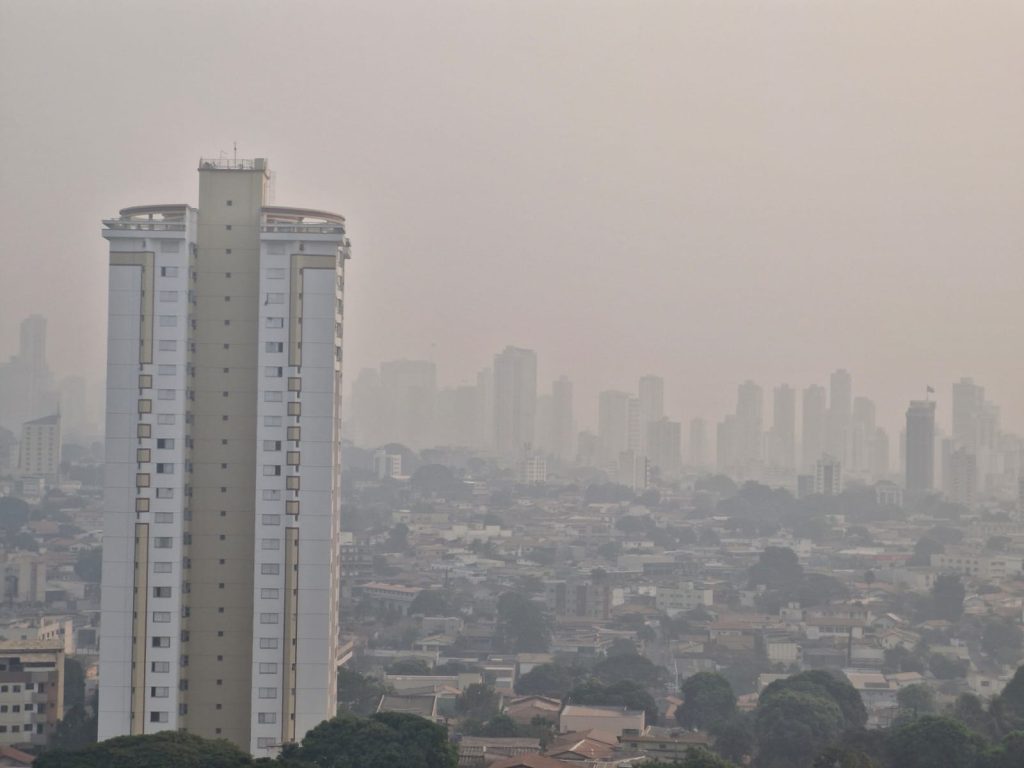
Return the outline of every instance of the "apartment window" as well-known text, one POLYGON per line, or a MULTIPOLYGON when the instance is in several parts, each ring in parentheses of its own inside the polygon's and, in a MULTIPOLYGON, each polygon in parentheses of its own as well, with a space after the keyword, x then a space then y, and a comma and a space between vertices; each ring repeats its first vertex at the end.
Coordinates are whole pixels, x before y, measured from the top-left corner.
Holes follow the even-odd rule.
POLYGON ((178 323, 178 317, 175 315, 159 315, 159 327, 176 327, 178 323))
POLYGON ((281 465, 263 465, 263 476, 279 476, 281 473, 281 465))
POLYGON ((277 737, 257 737, 257 748, 271 748, 277 745, 277 737))
POLYGON ((172 364, 161 364, 157 366, 157 371, 158 375, 163 376, 174 375, 176 372, 176 366, 172 364))
POLYGON ((258 715, 258 722, 261 724, 276 724, 277 720, 277 712, 259 712, 258 715))
POLYGON ((289 490, 296 491, 300 490, 300 477, 297 475, 291 475, 286 478, 286 489, 289 490))
POLYGON ((164 711, 150 711, 150 722, 155 723, 166 723, 169 721, 168 716, 168 712, 164 711))
POLYGON ((172 537, 156 537, 153 539, 154 543, 154 548, 161 549, 170 549, 173 545, 172 541, 172 537))
POLYGON ((172 290, 160 290, 159 293, 159 301, 164 302, 176 302, 178 299, 178 291, 172 290))
POLYGON ((151 698, 169 698, 169 687, 158 686, 152 686, 151 689, 151 698))
POLYGON ((176 414, 157 414, 157 423, 160 425, 174 425, 176 422, 176 414))
POLYGON ((268 279, 282 279, 286 277, 286 268, 280 268, 276 267, 274 268, 268 268, 266 271, 266 275, 268 279))
POLYGON ((274 538, 266 538, 261 540, 261 548, 264 550, 280 550, 280 539, 274 538))
POLYGON ((174 266, 167 266, 161 268, 161 277, 178 277, 178 267, 174 266))
POLYGON ((287 429, 286 436, 288 440, 293 441, 299 441, 301 438, 301 428, 298 426, 289 426, 287 429))
POLYGON ((268 304, 284 304, 284 296, 285 296, 283 292, 270 292, 266 294, 265 303, 268 304))
POLYGON ((152 401, 149 399, 140 399, 138 402, 138 414, 147 414, 152 412, 152 401))
POLYGON ((279 329, 284 328, 284 317, 267 317, 265 323, 265 328, 275 329, 279 329))
POLYGON ((264 375, 267 377, 283 377, 283 368, 279 366, 265 366, 264 375))
POLYGON ((281 490, 265 489, 262 492, 262 496, 263 500, 280 500, 281 496, 281 490))
POLYGON ((283 342, 275 341, 265 342, 265 351, 268 353, 278 353, 283 352, 283 348, 284 346, 283 342))
POLYGON ((151 437, 151 424, 145 423, 139 423, 137 426, 137 438, 147 438, 151 437))
POLYGON ((276 588, 261 588, 261 598, 266 599, 278 599, 280 590, 276 588))
POLYGON ((148 374, 139 374, 139 381, 138 385, 140 389, 152 388, 152 376, 148 374))
POLYGON ((260 687, 258 690, 258 697, 261 699, 272 699, 277 697, 277 687, 260 687))
POLYGON ((259 645, 260 649, 276 649, 279 647, 277 638, 267 637, 261 637, 259 641, 259 645))
POLYGON ((301 377, 289 377, 288 382, 288 390, 293 392, 297 392, 301 391, 301 377))
POLYGON ((162 586, 160 587, 153 587, 153 597, 158 598, 169 598, 172 596, 171 593, 172 588, 168 586, 162 586))
POLYGON ((157 648, 170 648, 170 636, 153 636, 151 643, 152 647, 157 648))
POLYGON ((177 344, 176 340, 158 340, 158 350, 161 351, 174 352, 177 348, 177 344))
POLYGON ((260 613, 260 624, 275 624, 279 623, 279 615, 276 613, 260 613))
POLYGON ((149 511, 150 507, 150 500, 147 498, 141 497, 135 499, 135 511, 138 513, 145 513, 149 511))
POLYGON ((171 573, 173 569, 173 565, 171 562, 161 561, 159 562, 154 562, 153 567, 153 573, 171 573))
POLYGON ((166 487, 158 487, 156 490, 156 497, 160 499, 170 499, 174 497, 174 489, 166 487))
POLYGON ((150 477, 149 473, 136 473, 136 484, 137 488, 145 488, 150 486, 150 477))
POLYGON ((161 474, 174 474, 175 470, 175 466, 174 463, 156 463, 156 473, 161 474))
POLYGON ((176 393, 174 389, 158 389, 158 399, 166 401, 169 400, 174 400, 176 396, 176 393))
POLYGON ((287 500, 285 510, 287 514, 294 515, 299 515, 299 500, 287 500))
POLYGON ((277 514, 262 514, 262 523, 265 525, 280 525, 281 521, 281 516, 277 514))
POLYGON ((283 392, 279 391, 264 391, 264 402, 283 402, 283 392))
POLYGON ((266 575, 279 575, 280 571, 280 565, 277 563, 261 563, 261 574, 266 575))
POLYGON ((300 463, 300 451, 288 451, 286 454, 286 463, 290 466, 298 466, 300 463))
POLYGON ((170 623, 171 619, 171 612, 164 612, 154 611, 152 614, 152 621, 155 623, 170 623))
POLYGON ((263 440, 263 451, 281 451, 281 441, 269 440, 263 440))
POLYGON ((287 406, 287 412, 289 416, 301 416, 301 403, 297 402, 289 402, 287 406))
POLYGON ((162 661, 155 661, 151 663, 151 671, 158 673, 170 673, 170 662, 162 661))
POLYGON ((264 416, 264 426, 269 427, 276 427, 281 426, 282 422, 282 416, 264 416))

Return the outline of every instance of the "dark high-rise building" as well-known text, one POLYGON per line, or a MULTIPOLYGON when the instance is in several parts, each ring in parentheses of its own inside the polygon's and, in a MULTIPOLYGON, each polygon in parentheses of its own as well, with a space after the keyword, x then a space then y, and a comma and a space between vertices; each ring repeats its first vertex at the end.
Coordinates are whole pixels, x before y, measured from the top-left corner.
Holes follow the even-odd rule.
POLYGON ((826 427, 825 451, 837 459, 845 466, 849 464, 850 440, 852 413, 852 379, 850 373, 843 368, 831 373, 830 380, 829 406, 826 427))
POLYGON ((931 401, 912 401, 906 413, 906 455, 905 459, 906 489, 911 492, 930 492, 934 486, 935 418, 935 403, 931 401))

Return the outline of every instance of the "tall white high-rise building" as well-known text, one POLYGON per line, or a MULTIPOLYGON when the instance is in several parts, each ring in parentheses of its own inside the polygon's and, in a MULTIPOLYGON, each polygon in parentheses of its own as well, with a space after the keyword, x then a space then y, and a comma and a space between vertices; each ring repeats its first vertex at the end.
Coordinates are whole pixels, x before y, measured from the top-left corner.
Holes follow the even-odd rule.
POLYGON ((647 375, 640 378, 638 388, 639 402, 643 421, 645 426, 664 417, 664 378, 654 375, 647 375))
POLYGON ((598 433, 600 458, 603 463, 613 464, 618 461, 619 454, 629 448, 630 431, 629 426, 631 397, 628 393, 611 390, 599 392, 598 409, 598 433))
POLYGON ((198 210, 185 204, 132 207, 103 223, 110 250, 105 493, 100 661, 99 738, 182 729, 208 738, 222 737, 258 755, 295 740, 336 711, 336 656, 338 633, 342 310, 345 260, 350 252, 343 217, 328 212, 266 206, 267 164, 260 160, 201 160, 198 210))
POLYGON ((564 461, 572 459, 575 453, 575 426, 573 408, 573 384, 565 375, 552 383, 551 451, 558 458, 564 461))
POLYGON ((773 423, 768 435, 768 463, 775 468, 785 470, 795 469, 796 421, 796 403, 795 390, 786 383, 775 387, 773 394, 773 423))

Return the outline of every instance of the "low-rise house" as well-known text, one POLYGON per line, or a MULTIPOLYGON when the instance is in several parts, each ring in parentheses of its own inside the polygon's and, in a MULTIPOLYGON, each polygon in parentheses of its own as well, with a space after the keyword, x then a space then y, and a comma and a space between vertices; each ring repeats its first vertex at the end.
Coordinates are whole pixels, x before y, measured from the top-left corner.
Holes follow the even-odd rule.
POLYGON ((624 707, 602 706, 589 706, 568 704, 563 708, 559 718, 559 732, 595 730, 609 732, 619 736, 625 733, 644 733, 646 728, 644 710, 630 710, 624 707))
POLYGON ((528 725, 536 718, 541 718, 554 723, 558 723, 562 702, 557 699, 537 695, 521 697, 511 700, 504 709, 504 713, 518 724, 528 725))

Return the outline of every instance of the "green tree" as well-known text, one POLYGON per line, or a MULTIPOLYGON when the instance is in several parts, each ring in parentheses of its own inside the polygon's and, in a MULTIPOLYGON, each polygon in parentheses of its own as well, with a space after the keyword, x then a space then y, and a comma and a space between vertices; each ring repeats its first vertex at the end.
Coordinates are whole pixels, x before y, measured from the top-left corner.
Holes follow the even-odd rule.
POLYGON ((609 656, 596 664, 592 670, 595 677, 607 684, 612 684, 623 681, 631 681, 647 686, 659 685, 667 674, 662 667, 656 665, 645 656, 640 655, 635 652, 609 656))
POLYGON ((13 496, 0 497, 0 530, 5 537, 12 538, 30 518, 31 508, 28 503, 21 499, 13 496))
POLYGON ((775 693, 759 703, 755 719, 755 732, 757 747, 757 765, 761 768, 807 768, 826 747, 832 743, 843 729, 844 719, 839 706, 829 696, 799 690, 785 689, 775 693))
POLYGON ((496 714, 483 722, 476 720, 467 720, 463 729, 466 735, 496 738, 508 738, 520 735, 517 723, 508 716, 503 714, 496 714))
POLYGON ((746 760, 754 751, 753 716, 748 713, 736 713, 732 717, 711 725, 709 729, 714 739, 714 750, 721 756, 738 764, 745 764, 746 760))
POLYGON ((923 684, 914 684, 901 688, 897 693, 897 701, 902 713, 915 718, 936 713, 936 706, 934 693, 930 686, 923 684))
POLYGON ((76 575, 83 581, 90 583, 99 583, 101 578, 102 562, 102 548, 94 548, 90 549, 82 550, 77 557, 74 568, 76 575))
POLYGON ((428 664, 423 658, 403 658, 397 660, 387 667, 387 674, 398 675, 428 676, 432 674, 432 670, 428 664))
POLYGON ((931 561, 931 555, 944 553, 944 548, 942 544, 933 538, 928 536, 923 536, 915 545, 913 555, 908 564, 914 566, 929 566, 931 561))
POLYGON ((977 734, 973 734, 959 722, 949 718, 934 716, 925 716, 898 728, 891 734, 889 747, 892 765, 902 768, 973 768, 984 742, 977 734))
POLYGON ((867 721, 867 712, 859 693, 845 678, 840 678, 824 670, 814 670, 800 673, 772 683, 760 694, 759 703, 769 700, 772 696, 784 691, 800 691, 830 699, 839 707, 843 720, 843 728, 858 729, 863 728, 867 721))
POLYGON ((932 614, 934 618, 955 622, 959 621, 963 613, 963 606, 965 595, 965 589, 959 574, 945 573, 938 576, 933 585, 931 594, 932 598, 932 614))
POLYGON ((550 625, 547 617, 537 604, 529 600, 519 593, 513 592, 505 592, 499 597, 497 606, 498 618, 497 633, 508 651, 519 653, 528 652, 547 652, 550 645, 550 625))
POLYGON ((33 764, 34 768, 143 768, 241 768, 254 765, 251 756, 226 740, 210 740, 191 734, 175 731, 165 731, 152 735, 119 737, 74 750, 58 749, 42 753, 33 764))
POLYGON ((288 751, 286 755, 289 759, 308 762, 317 768, 455 768, 457 761, 455 749, 450 742, 445 728, 418 716, 402 713, 376 713, 368 718, 344 716, 322 722, 306 734, 299 747, 288 751))
POLYGON ((969 661, 950 657, 937 652, 929 655, 928 660, 929 669, 935 677, 941 680, 951 680, 965 677, 969 667, 969 661))
POLYGON ((869 756, 858 750, 840 746, 830 746, 814 760, 813 768, 875 768, 876 764, 869 756))
POLYGON ((521 695, 541 695, 560 699, 564 697, 577 681, 578 675, 575 670, 556 664, 542 664, 535 667, 525 674, 517 678, 515 685, 516 692, 521 695))
POLYGON ((50 749, 70 751, 79 750, 91 744, 97 743, 97 718, 95 714, 89 714, 83 705, 79 704, 71 707, 66 711, 63 718, 57 723, 52 740, 49 745, 50 749))
POLYGON ((730 719, 736 710, 736 697, 729 682, 719 674, 710 672, 701 672, 687 678, 681 686, 682 704, 676 709, 676 718, 680 725, 689 728, 706 729, 715 724, 730 719))
POLYGON ((654 698, 643 686, 631 681, 623 681, 607 685, 595 679, 590 679, 570 690, 564 701, 568 704, 574 704, 600 706, 616 706, 645 711, 647 725, 654 725, 658 723, 659 710, 654 698))
POLYGON ((736 768, 733 763, 701 747, 689 747, 682 760, 669 763, 658 761, 643 763, 643 768, 736 768))
POLYGON ((338 671, 337 685, 339 706, 352 713, 359 715, 368 715, 374 712, 387 688, 377 678, 361 674, 342 666, 338 671))
POLYGON ((956 699, 950 712, 950 716, 962 723, 969 729, 988 738, 993 738, 998 730, 993 714, 986 710, 984 703, 978 696, 968 693, 963 693, 956 699))
POLYGON ((986 621, 982 635, 981 642, 982 649, 1000 663, 1005 664, 1014 664, 1020 660, 1022 642, 1024 642, 1024 632, 1016 622, 1001 618, 986 621))
POLYGON ((408 611, 409 615, 420 615, 432 617, 441 617, 454 615, 446 594, 439 590, 421 590, 410 604, 408 611))
POLYGON ((783 589, 795 586, 803 574, 803 570, 795 553, 787 547, 779 547, 769 546, 762 552, 757 563, 751 567, 748 576, 749 586, 752 588, 763 583, 768 589, 783 589))
POLYGON ((1017 730, 1024 730, 1024 666, 1019 666, 1013 677, 1000 694, 993 699, 989 711, 1000 732, 1005 733, 1017 730))
POLYGON ((462 716, 483 721, 492 717, 498 713, 500 697, 492 687, 484 684, 470 684, 457 698, 455 704, 456 711, 462 716))
POLYGON ((64 665, 64 704, 66 708, 77 707, 85 707, 85 672, 80 662, 72 657, 66 655, 64 665))

